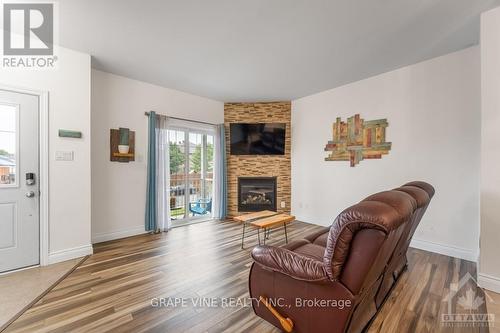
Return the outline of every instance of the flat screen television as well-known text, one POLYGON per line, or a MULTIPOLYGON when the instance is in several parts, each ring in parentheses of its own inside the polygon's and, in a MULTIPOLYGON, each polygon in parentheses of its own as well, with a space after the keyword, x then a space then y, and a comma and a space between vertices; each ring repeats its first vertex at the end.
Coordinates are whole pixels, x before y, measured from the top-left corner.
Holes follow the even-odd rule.
POLYGON ((230 153, 233 155, 285 155, 285 145, 286 123, 230 123, 230 153))

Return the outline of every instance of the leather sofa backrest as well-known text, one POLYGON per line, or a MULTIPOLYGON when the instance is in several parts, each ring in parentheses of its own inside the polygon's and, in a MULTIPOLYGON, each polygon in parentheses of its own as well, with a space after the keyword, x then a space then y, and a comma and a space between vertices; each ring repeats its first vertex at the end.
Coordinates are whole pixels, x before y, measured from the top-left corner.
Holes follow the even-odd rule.
POLYGON ((427 183, 419 182, 414 182, 403 185, 402 187, 393 189, 396 191, 401 191, 406 193, 410 195, 415 199, 417 203, 417 207, 407 226, 405 231, 398 243, 395 255, 402 254, 406 253, 407 248, 427 208, 434 193, 434 188, 427 183))
POLYGON ((417 187, 425 191, 426 191, 429 196, 429 198, 432 198, 434 196, 435 192, 435 190, 433 186, 428 183, 420 181, 413 181, 405 184, 404 187, 408 186, 412 186, 417 187))
POLYGON ((395 250, 390 260, 390 264, 389 265, 390 269, 394 269, 393 273, 397 275, 402 267, 406 262, 406 254, 412 238, 429 204, 435 192, 433 187, 429 184, 424 182, 412 182, 406 184, 401 187, 393 189, 396 191, 402 191, 412 196, 417 201, 417 208, 406 227, 400 240, 399 240, 395 250))
MULTIPOLYGON (((345 263, 351 250, 351 244, 356 234, 365 229, 373 229, 382 232, 386 237, 391 239, 391 244, 383 244, 389 256, 394 248, 404 228, 398 228, 408 222, 417 207, 417 201, 410 195, 401 191, 386 191, 372 195, 360 202, 346 209, 337 216, 330 230, 323 260, 327 273, 332 280, 339 280, 345 263)), ((367 248, 364 254, 368 255, 371 250, 367 248)))
POLYGON ((427 208, 431 200, 435 193, 435 190, 433 186, 427 183, 418 181, 413 181, 415 182, 410 182, 394 190, 404 191, 409 194, 413 196, 417 201, 418 207, 415 218, 414 222, 411 227, 407 239, 408 243, 413 236, 419 223, 427 208), (427 196, 424 195, 427 194, 427 196))

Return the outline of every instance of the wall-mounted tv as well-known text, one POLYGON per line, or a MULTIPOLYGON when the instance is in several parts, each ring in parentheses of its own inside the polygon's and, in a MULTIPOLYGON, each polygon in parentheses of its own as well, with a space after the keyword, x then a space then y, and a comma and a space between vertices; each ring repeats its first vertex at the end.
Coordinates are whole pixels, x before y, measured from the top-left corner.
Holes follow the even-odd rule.
POLYGON ((285 155, 285 145, 286 123, 230 123, 230 153, 233 155, 285 155))

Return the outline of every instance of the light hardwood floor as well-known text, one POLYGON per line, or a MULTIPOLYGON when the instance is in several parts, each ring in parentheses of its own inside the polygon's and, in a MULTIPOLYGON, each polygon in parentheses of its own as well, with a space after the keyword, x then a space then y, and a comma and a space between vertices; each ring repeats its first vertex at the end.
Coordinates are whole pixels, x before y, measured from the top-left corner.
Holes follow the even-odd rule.
MULTIPOLYGON (((217 222, 213 221, 174 229, 168 233, 153 235, 143 235, 95 245, 95 254, 86 260, 83 264, 7 328, 6 332, 167 332, 278 332, 274 327, 254 315, 251 307, 209 307, 177 306, 152 307, 151 299, 162 297, 185 298, 188 302, 199 297, 214 298, 220 304, 221 298, 248 298, 248 272, 252 262, 249 253, 257 241, 256 234, 245 239, 246 250, 241 250, 241 225, 234 222, 217 222)), ((369 332, 459 332, 465 330, 454 328, 443 328, 440 323, 440 315, 447 306, 442 301, 452 284, 457 282, 467 271, 475 276, 475 265, 470 262, 412 249, 409 252, 409 269, 400 280, 371 327, 369 332)), ((289 239, 296 239, 315 231, 320 227, 295 221, 288 227, 289 239)), ((284 244, 283 230, 272 232, 269 243, 276 245, 284 244)), ((466 332, 479 332, 477 328, 466 332)))

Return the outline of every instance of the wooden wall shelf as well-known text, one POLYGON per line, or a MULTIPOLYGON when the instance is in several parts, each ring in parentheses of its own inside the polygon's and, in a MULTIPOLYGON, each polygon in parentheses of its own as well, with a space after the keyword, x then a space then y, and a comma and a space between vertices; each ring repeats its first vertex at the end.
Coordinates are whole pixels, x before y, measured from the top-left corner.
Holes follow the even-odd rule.
POLYGON ((115 153, 117 152, 113 153, 113 156, 118 157, 133 157, 136 156, 132 153, 123 154, 121 153, 115 153))

